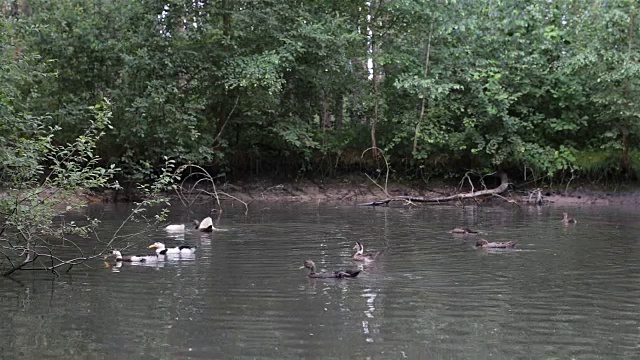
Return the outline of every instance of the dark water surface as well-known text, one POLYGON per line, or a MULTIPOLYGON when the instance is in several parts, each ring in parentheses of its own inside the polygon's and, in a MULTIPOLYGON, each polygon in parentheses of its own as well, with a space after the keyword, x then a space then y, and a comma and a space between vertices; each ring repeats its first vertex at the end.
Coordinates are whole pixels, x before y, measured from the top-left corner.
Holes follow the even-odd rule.
MULTIPOLYGON (((194 244, 199 247, 195 257, 146 266, 126 264, 119 268, 108 268, 96 260, 91 269, 78 269, 56 281, 43 274, 20 274, 15 281, 0 278, 0 356, 4 359, 113 359, 118 358, 171 359, 335 358, 349 359, 640 359, 640 225, 638 208, 596 207, 525 207, 521 208, 436 206, 413 209, 310 205, 254 204, 246 217, 241 210, 228 209, 215 222, 223 230, 208 235, 190 231, 180 238, 161 232, 141 240, 136 253, 145 252, 152 239, 170 244, 194 244), (368 250, 385 250, 385 256, 376 264, 366 265, 358 278, 345 280, 313 280, 299 268, 305 258, 313 259, 320 268, 358 267, 350 258, 355 240, 363 241, 368 250), (452 236, 448 231, 463 224, 487 232, 481 236, 494 241, 516 240, 520 251, 489 254, 472 248, 477 237, 452 236), (580 222, 567 227, 559 221, 566 210, 580 222)), ((108 233, 118 226, 123 208, 92 209, 102 217, 108 233)), ((183 207, 175 205, 173 220, 189 221, 183 207)))

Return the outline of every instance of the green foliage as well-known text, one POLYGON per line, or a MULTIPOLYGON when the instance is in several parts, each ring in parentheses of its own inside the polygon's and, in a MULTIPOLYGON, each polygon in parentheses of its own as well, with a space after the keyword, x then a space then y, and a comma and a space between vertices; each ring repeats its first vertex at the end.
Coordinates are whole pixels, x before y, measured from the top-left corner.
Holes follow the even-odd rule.
POLYGON ((308 134, 311 133, 311 125, 291 119, 287 122, 282 121, 277 123, 272 129, 273 133, 284 141, 291 148, 304 154, 305 160, 309 160, 312 152, 319 147, 319 144, 311 138, 308 134))
MULTIPOLYGON (((65 145, 54 145, 53 134, 46 134, 39 125, 32 134, 22 133, 19 138, 27 137, 31 139, 14 141, 11 151, 3 147, 2 178, 5 191, 0 198, 0 212, 2 219, 0 226, 0 240, 3 256, 2 271, 10 273, 34 261, 41 256, 47 257, 50 264, 42 267, 53 269, 66 261, 61 259, 61 255, 54 255, 54 248, 59 245, 55 239, 63 239, 70 234, 79 235, 87 235, 98 224, 98 220, 89 220, 83 225, 72 222, 60 221, 67 214, 78 210, 84 204, 76 200, 78 189, 103 188, 114 188, 118 186, 112 179, 117 170, 114 165, 107 168, 98 166, 99 159, 94 152, 97 141, 109 125, 109 112, 102 106, 93 108, 94 116, 87 131, 73 142, 65 145)), ((19 134, 4 132, 3 137, 6 143, 19 134)), ((37 124, 45 119, 29 118, 31 122, 37 124)), ((9 122, 15 118, 4 118, 9 122)))
MULTIPOLYGON (((24 99, 0 111, 18 114, 10 125, 34 135, 5 141, 24 141, 24 146, 40 147, 36 133, 57 127, 55 143, 73 142, 86 130, 87 108, 107 96, 112 104, 112 129, 107 129, 96 149, 102 165, 117 164, 119 177, 129 183, 155 180, 167 156, 179 164, 204 164, 232 176, 261 173, 311 174, 332 172, 345 154, 357 154, 373 144, 385 151, 395 169, 406 169, 405 176, 424 171, 436 173, 492 169, 519 171, 524 165, 547 178, 584 170, 577 160, 581 152, 596 149, 620 153, 621 174, 636 176, 632 154, 640 137, 640 109, 637 103, 640 73, 636 3, 625 0, 585 2, 538 2, 509 0, 497 2, 442 1, 420 2, 401 0, 372 2, 264 1, 169 1, 31 0, 28 11, 4 17, 13 34, 4 40, 9 44, 19 41, 25 60, 15 65, 39 70, 4 73, 3 94, 20 94, 24 99)), ((38 167, 38 159, 21 158, 25 166, 38 167)))
POLYGON ((542 176, 547 176, 552 178, 555 174, 560 174, 566 171, 571 172, 579 168, 576 162, 575 150, 561 145, 558 150, 548 147, 542 147, 536 144, 527 144, 527 147, 522 147, 520 156, 515 159, 523 163, 542 176))
MULTIPOLYGON (((7 275, 21 269, 37 269, 51 271, 57 274, 56 269, 63 266, 71 267, 89 259, 100 256, 112 247, 119 244, 123 237, 116 232, 111 239, 104 241, 98 253, 85 254, 78 240, 93 234, 100 220, 88 218, 83 222, 65 221, 65 216, 76 213, 86 205, 79 193, 79 189, 118 189, 119 185, 114 179, 119 169, 113 164, 106 168, 98 165, 100 158, 95 154, 96 144, 110 126, 108 102, 91 108, 93 114, 86 131, 71 143, 60 145, 53 144, 53 135, 34 135, 34 141, 16 144, 15 152, 9 155, 15 157, 12 165, 3 166, 2 173, 5 191, 0 197, 0 212, 2 219, 0 226, 0 251, 3 255, 0 264, 0 273, 7 275), (22 163, 35 164, 27 167, 15 166, 22 163), (60 250, 71 247, 77 251, 72 252, 60 250)), ((137 221, 142 220, 156 224, 164 220, 166 212, 156 213, 152 219, 146 213, 150 207, 168 201, 163 195, 172 185, 175 179, 172 175, 173 164, 170 160, 157 181, 152 184, 140 186, 144 200, 137 204, 127 220, 137 221)))
MULTIPOLYGON (((600 183, 619 180, 625 178, 622 176, 623 170, 621 167, 622 159, 622 152, 615 150, 598 150, 585 150, 581 151, 576 155, 575 164, 580 169, 580 173, 589 181, 596 183, 600 183)), ((636 177, 640 176, 640 151, 636 149, 630 152, 631 167, 635 172, 636 177)))

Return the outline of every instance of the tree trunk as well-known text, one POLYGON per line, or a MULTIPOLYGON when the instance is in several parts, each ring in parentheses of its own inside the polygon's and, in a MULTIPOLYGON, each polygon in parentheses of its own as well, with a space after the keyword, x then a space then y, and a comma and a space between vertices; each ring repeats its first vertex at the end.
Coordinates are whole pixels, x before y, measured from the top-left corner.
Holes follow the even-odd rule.
POLYGON ((334 96, 334 109, 335 122, 334 127, 336 130, 340 130, 342 128, 344 120, 344 107, 343 103, 344 101, 342 92, 337 92, 334 96))
MULTIPOLYGON (((423 97, 421 103, 421 108, 419 117, 416 125, 415 130, 412 153, 414 157, 417 153, 418 149, 418 140, 420 132, 420 126, 424 118, 425 112, 426 111, 427 97, 426 91, 423 90, 423 97)), ((430 54, 431 42, 433 30, 433 23, 431 23, 427 43, 426 45, 425 58, 424 76, 426 80, 428 74, 430 58, 430 54)))
MULTIPOLYGON (((625 115, 622 126, 622 152, 621 167, 624 173, 627 175, 630 169, 629 150, 629 133, 631 125, 628 115, 625 115)), ((633 46, 634 27, 635 7, 635 0, 632 4, 632 8, 629 15, 628 49, 629 62, 632 54, 633 46)), ((625 107, 629 108, 631 99, 630 79, 625 80, 625 98, 626 100, 625 107)))
MULTIPOLYGON (((230 7, 228 0, 222 0, 221 6, 222 8, 223 36, 225 38, 226 44, 224 45, 224 49, 228 57, 231 50, 229 45, 232 34, 232 24, 231 11, 230 7)), ((227 119, 226 106, 226 101, 227 95, 226 93, 221 97, 218 112, 218 120, 216 126, 214 130, 218 132, 217 138, 222 135, 221 133, 224 128, 226 124, 227 119)), ((216 142, 213 144, 214 148, 214 153, 219 147, 221 142, 216 142)), ((215 162, 215 156, 214 159, 215 162)))
POLYGON ((378 52, 376 21, 377 21, 375 7, 374 3, 380 4, 373 1, 370 4, 369 20, 370 50, 372 90, 374 100, 373 113, 370 126, 370 133, 372 153, 374 157, 378 159, 379 155, 376 138, 376 130, 379 114, 379 68, 376 59, 378 52))
POLYGON ((322 127, 323 131, 330 127, 331 123, 331 101, 328 94, 327 96, 326 92, 323 96, 322 105, 322 127))

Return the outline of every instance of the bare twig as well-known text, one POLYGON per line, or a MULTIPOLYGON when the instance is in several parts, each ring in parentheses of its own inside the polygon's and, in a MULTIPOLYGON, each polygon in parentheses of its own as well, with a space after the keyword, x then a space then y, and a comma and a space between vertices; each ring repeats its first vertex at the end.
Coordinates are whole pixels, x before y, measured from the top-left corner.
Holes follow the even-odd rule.
POLYGON ((188 174, 182 178, 180 183, 176 188, 176 192, 178 197, 185 207, 189 208, 201 193, 214 198, 218 206, 218 208, 222 210, 222 205, 220 199, 220 195, 224 196, 241 203, 245 206, 245 214, 248 213, 248 204, 236 197, 232 196, 225 192, 218 191, 213 177, 202 167, 194 164, 186 164, 177 169, 174 176, 179 176, 179 174, 183 174, 187 169, 195 169, 196 171, 188 174), (212 192, 205 189, 200 188, 201 184, 207 182, 210 184, 213 190, 212 192), (187 185, 189 179, 196 177, 198 179, 190 185, 187 185), (190 196, 192 199, 188 200, 190 196), (192 195, 196 192, 195 196, 192 195))
POLYGON ((239 101, 240 96, 239 95, 236 99, 233 107, 227 116, 227 117, 222 126, 219 132, 212 142, 214 144, 215 144, 222 134, 224 129, 229 121, 231 117, 231 116, 236 108, 239 101))
POLYGON ((382 190, 387 197, 391 197, 390 196, 387 191, 389 174, 390 170, 389 164, 385 155, 383 151, 380 149, 376 147, 371 147, 365 150, 364 150, 361 156, 362 157, 364 157, 364 154, 370 150, 378 151, 381 153, 386 165, 386 173, 384 187, 380 186, 376 181, 367 174, 365 172, 365 174, 376 186, 382 190))
POLYGON ((574 174, 573 169, 571 169, 571 177, 567 183, 566 187, 565 188, 565 194, 563 195, 567 196, 568 190, 570 184, 574 178, 575 177, 574 174))
POLYGON ((467 180, 471 188, 471 193, 475 192, 475 188, 471 179, 469 175, 472 173, 467 171, 461 180, 460 183, 459 191, 462 191, 462 189, 464 185, 464 181, 467 180))
POLYGON ((512 199, 509 199, 499 194, 492 194, 492 196, 498 197, 504 200, 509 203, 512 203, 520 207, 522 206, 516 201, 512 199))

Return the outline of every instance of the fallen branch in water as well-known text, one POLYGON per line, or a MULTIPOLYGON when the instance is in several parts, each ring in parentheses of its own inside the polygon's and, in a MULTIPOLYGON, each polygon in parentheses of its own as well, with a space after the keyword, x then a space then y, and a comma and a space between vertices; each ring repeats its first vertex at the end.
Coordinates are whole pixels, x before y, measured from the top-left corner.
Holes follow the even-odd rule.
POLYGON ((386 199, 384 200, 374 201, 366 203, 356 204, 359 206, 374 206, 387 205, 393 200, 391 199, 386 199))
MULTIPOLYGON (((507 174, 502 172, 497 174, 489 174, 499 176, 501 180, 501 184, 497 187, 493 189, 487 189, 478 191, 474 191, 472 186, 472 192, 454 194, 454 195, 429 198, 424 197, 404 196, 395 196, 366 203, 358 204, 358 206, 371 206, 388 205, 389 202, 394 201, 401 201, 421 203, 441 203, 459 200, 470 199, 481 197, 497 195, 507 190, 509 183, 507 174)), ((464 178, 468 178, 468 174, 466 174, 464 178)))

